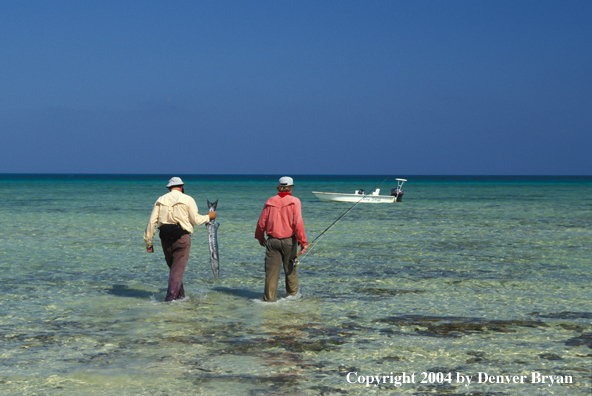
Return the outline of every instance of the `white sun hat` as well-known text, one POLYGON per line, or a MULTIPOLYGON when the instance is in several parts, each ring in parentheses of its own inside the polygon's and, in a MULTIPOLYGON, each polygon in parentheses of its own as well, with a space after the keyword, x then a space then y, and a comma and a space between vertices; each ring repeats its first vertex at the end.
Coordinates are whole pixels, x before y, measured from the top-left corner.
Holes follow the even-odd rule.
POLYGON ((169 181, 166 187, 169 188, 171 187, 185 185, 180 177, 172 177, 169 181))
POLYGON ((294 185, 293 180, 291 177, 284 176, 279 179, 279 185, 282 186, 292 186, 294 185))

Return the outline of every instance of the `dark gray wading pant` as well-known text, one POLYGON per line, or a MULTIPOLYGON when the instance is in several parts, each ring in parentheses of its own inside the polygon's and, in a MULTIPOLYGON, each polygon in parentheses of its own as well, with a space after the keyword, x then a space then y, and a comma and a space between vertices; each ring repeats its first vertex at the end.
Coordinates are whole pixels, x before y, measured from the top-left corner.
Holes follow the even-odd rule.
POLYGON ((166 262, 170 270, 168 287, 165 301, 171 301, 184 298, 185 296, 182 280, 189 256, 191 244, 191 238, 189 234, 185 234, 175 241, 161 240, 166 262))
POLYGON ((284 270, 287 295, 295 295, 298 290, 298 280, 297 269, 291 261, 297 255, 297 238, 294 236, 283 239, 278 239, 271 237, 268 238, 266 246, 265 267, 266 276, 265 283, 264 301, 273 302, 277 301, 277 289, 282 263, 284 270))

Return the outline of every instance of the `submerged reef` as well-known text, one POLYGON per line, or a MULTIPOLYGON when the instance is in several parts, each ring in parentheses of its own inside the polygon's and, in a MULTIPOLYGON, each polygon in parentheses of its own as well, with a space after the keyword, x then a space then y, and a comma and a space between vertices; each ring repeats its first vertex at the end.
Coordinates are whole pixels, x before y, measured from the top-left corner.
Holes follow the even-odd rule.
POLYGON ((462 317, 443 317, 431 316, 409 315, 404 315, 400 316, 390 317, 375 320, 374 322, 382 323, 386 323, 398 326, 418 326, 415 330, 418 335, 434 337, 459 337, 470 334, 491 332, 510 333, 517 331, 513 327, 544 327, 548 326, 542 321, 530 320, 490 320, 478 318, 462 317))

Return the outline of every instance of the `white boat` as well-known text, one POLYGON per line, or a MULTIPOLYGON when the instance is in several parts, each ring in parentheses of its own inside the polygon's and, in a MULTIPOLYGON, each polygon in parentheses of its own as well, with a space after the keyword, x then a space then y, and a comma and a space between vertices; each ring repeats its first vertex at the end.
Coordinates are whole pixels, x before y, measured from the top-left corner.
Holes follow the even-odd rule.
POLYGON ((352 194, 344 193, 321 192, 313 191, 313 192, 318 198, 325 202, 330 202, 373 203, 386 203, 401 202, 403 194, 402 185, 408 180, 397 178, 397 187, 392 189, 390 196, 380 195, 380 189, 377 188, 375 191, 370 194, 365 194, 363 190, 357 190, 352 194))

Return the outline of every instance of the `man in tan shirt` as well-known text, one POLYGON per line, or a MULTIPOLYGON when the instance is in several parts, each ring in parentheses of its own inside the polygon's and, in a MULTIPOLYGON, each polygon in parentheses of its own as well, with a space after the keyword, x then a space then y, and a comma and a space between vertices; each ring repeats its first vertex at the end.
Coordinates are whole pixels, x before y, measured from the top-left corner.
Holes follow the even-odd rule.
POLYGON ((159 234, 166 262, 170 270, 168 287, 165 301, 182 300, 185 296, 182 280, 190 252, 191 240, 190 236, 193 232, 193 226, 204 224, 216 218, 216 211, 208 212, 208 215, 199 215, 197 206, 194 199, 188 195, 184 194, 184 184, 180 177, 172 177, 166 187, 170 192, 157 199, 144 234, 144 239, 148 253, 154 253, 152 241, 157 225, 159 229, 159 234))

